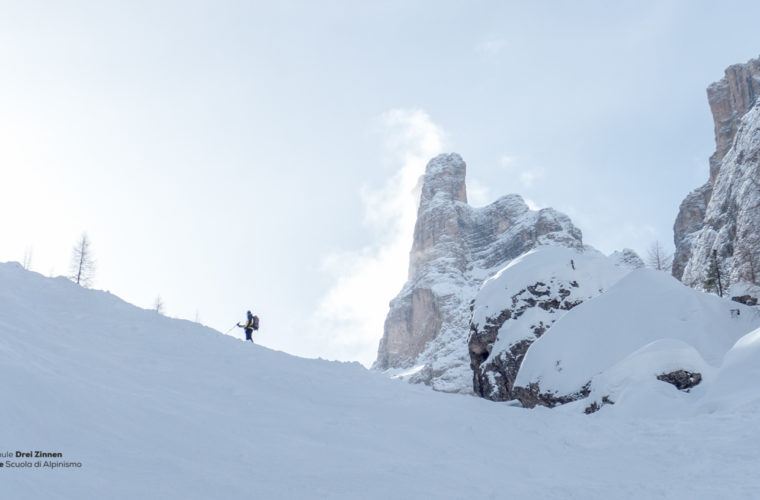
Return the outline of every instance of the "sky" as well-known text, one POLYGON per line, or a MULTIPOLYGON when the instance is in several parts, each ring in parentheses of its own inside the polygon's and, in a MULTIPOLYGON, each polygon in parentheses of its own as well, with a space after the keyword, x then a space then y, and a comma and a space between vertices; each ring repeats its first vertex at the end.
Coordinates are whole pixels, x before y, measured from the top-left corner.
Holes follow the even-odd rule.
POLYGON ((760 56, 758 2, 642 1, 631 2, 281 1, 0 2, 0 261, 28 261, 32 270, 49 276, 68 275, 73 245, 86 232, 98 267, 92 287, 107 290, 140 307, 151 308, 160 295, 165 313, 243 336, 234 326, 249 308, 262 319, 256 343, 301 356, 373 363, 389 302, 405 283, 420 178, 427 160, 441 152, 459 152, 467 163, 468 199, 473 206, 483 206, 506 194, 519 193, 534 207, 553 207, 569 215, 588 243, 606 253, 628 247, 643 255, 655 240, 672 250, 672 225, 683 197, 708 179, 708 158, 714 149, 714 131, 705 91, 729 66, 760 56))

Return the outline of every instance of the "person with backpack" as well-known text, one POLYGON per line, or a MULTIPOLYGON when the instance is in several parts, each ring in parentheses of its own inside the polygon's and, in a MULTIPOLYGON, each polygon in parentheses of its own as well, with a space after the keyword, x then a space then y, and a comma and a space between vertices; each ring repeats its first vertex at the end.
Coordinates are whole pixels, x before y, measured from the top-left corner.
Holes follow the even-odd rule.
POLYGON ((252 334, 254 330, 258 330, 259 324, 259 320, 258 316, 252 315, 250 309, 247 313, 247 322, 243 325, 237 322, 237 327, 244 328, 246 336, 246 341, 250 341, 253 342, 252 338, 252 334))

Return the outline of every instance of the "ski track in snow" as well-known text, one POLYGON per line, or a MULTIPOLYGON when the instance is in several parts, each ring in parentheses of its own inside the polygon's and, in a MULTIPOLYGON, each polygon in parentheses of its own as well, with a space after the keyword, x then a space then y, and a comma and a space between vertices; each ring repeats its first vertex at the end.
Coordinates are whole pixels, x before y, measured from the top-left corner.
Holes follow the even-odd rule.
POLYGON ((759 404, 749 404, 726 411, 685 411, 679 416, 633 418, 606 407, 592 416, 580 415, 571 408, 526 410, 467 396, 438 393, 365 370, 360 364, 301 359, 232 338, 188 321, 170 319, 130 305, 107 293, 82 289, 62 278, 50 279, 22 270, 17 264, 0 264, 0 394, 4 403, 0 416, 0 451, 25 450, 61 451, 65 460, 82 462, 82 469, 0 469, 2 498, 187 498, 191 499, 282 498, 379 499, 392 498, 543 498, 554 499, 629 498, 756 498, 760 487, 759 404))

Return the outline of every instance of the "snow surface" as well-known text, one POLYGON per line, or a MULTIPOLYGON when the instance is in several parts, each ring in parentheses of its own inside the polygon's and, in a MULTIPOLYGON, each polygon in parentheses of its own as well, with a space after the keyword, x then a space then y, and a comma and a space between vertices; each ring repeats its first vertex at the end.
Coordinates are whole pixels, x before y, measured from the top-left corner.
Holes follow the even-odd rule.
MULTIPOLYGON (((759 490, 760 418, 757 411, 717 407, 667 418, 630 418, 613 407, 588 416, 562 410, 526 410, 467 396, 437 393, 427 388, 394 381, 357 364, 300 359, 226 336, 191 322, 166 318, 147 310, 138 309, 107 293, 83 289, 64 279, 50 279, 24 270, 16 264, 0 264, 0 393, 5 404, 0 414, 0 450, 62 451, 65 460, 82 462, 82 469, 0 469, 0 490, 5 498, 125 499, 148 498, 228 499, 271 498, 379 499, 384 498, 580 498, 756 498, 759 490)), ((758 365, 757 332, 733 348, 726 385, 758 365)))

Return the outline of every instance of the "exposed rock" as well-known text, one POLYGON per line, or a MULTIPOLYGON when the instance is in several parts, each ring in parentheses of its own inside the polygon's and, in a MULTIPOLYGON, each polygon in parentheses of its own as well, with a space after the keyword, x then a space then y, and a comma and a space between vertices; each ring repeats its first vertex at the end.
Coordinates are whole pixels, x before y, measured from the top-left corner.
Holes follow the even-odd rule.
POLYGON ((584 409, 584 413, 588 415, 596 412, 600 410, 603 406, 608 405, 614 405, 614 401, 613 401, 607 396, 603 396, 601 405, 598 401, 593 401, 589 406, 584 409))
POLYGON ((725 155, 731 148, 742 117, 755 103, 757 97, 760 93, 760 59, 753 59, 744 64, 736 64, 726 68, 724 78, 710 85, 707 90, 708 100, 714 120, 716 151, 710 159, 710 184, 714 183, 721 163, 725 155))
POLYGON ((567 216, 551 209, 531 211, 519 195, 508 195, 485 207, 476 209, 467 205, 465 182, 466 164, 458 154, 444 154, 433 158, 426 167, 411 252, 408 280, 399 295, 391 301, 374 368, 380 370, 408 368, 419 365, 427 365, 425 369, 416 372, 413 381, 428 383, 438 390, 453 392, 472 392, 472 375, 467 345, 470 328, 470 305, 483 281, 506 263, 538 245, 555 244, 582 249, 582 235, 567 216))
POLYGON ((708 204, 712 195, 712 186, 709 182, 703 186, 693 191, 682 201, 674 226, 674 240, 676 249, 673 260, 672 275, 678 279, 682 279, 684 270, 692 254, 692 247, 700 229, 702 229, 708 204))
MULTIPOLYGON (((745 240, 740 231, 749 227, 740 228, 736 217, 744 210, 751 209, 752 205, 743 198, 749 189, 744 184, 752 178, 756 192, 757 184, 758 149, 752 138, 758 128, 750 122, 757 121, 757 116, 746 118, 757 102, 757 97, 760 93, 760 60, 754 59, 745 64, 737 64, 726 69, 724 78, 708 87, 707 94, 714 121, 716 150, 710 159, 710 171, 707 183, 689 194, 681 204, 674 226, 674 240, 676 247, 672 271, 673 276, 692 286, 701 285, 705 254, 709 255, 714 247, 718 249, 722 258, 731 258, 738 247, 736 235, 745 240), (744 150, 733 155, 728 154, 739 145, 744 150), (706 233, 718 233, 724 228, 728 234, 720 235, 706 233)), ((731 269, 732 275, 747 273, 731 269)), ((752 248, 757 246, 753 241, 752 248)))
POLYGON ((758 304, 758 298, 750 295, 745 295, 741 296, 737 296, 731 297, 731 300, 742 304, 750 306, 754 306, 758 304))
POLYGON ((662 374, 657 376, 657 379, 674 385, 677 389, 682 390, 687 392, 701 382, 703 376, 699 373, 692 372, 685 370, 677 370, 672 372, 662 374))
POLYGON ((573 393, 561 395, 555 392, 542 392, 538 383, 532 383, 527 386, 518 386, 513 388, 515 397, 525 408, 533 408, 540 405, 550 408, 582 399, 588 397, 590 393, 590 381, 579 390, 573 393))
POLYGON ((571 284, 551 282, 549 286, 541 282, 536 283, 521 290, 510 298, 511 306, 502 310, 496 318, 488 318, 480 330, 477 323, 471 323, 471 333, 468 344, 473 375, 473 389, 476 395, 496 401, 505 401, 515 399, 512 389, 519 369, 530 345, 544 333, 556 319, 552 319, 551 315, 561 316, 561 312, 566 312, 582 302, 582 300, 565 300, 570 293, 571 284), (530 320, 531 324, 527 326, 524 338, 515 339, 505 348, 490 357, 499 332, 509 320, 518 321, 528 309, 538 308, 547 313, 543 319, 530 320))

